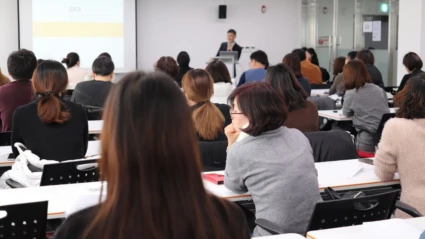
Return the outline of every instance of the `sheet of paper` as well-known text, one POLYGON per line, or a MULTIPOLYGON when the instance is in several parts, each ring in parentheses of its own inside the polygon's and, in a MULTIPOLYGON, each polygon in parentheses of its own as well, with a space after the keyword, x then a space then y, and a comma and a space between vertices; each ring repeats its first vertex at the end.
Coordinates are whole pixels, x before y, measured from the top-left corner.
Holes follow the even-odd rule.
POLYGON ((372 32, 373 26, 372 21, 367 21, 363 22, 363 31, 364 33, 368 33, 372 32))
POLYGON ((410 225, 402 219, 393 219, 389 220, 374 222, 367 222, 363 224, 362 229, 362 236, 359 238, 370 239, 382 238, 389 239, 401 239, 399 238, 408 239, 418 239, 422 232, 410 225))
POLYGON ((381 30, 382 22, 380 21, 373 21, 372 34, 372 41, 379 42, 377 41, 381 41, 381 30))

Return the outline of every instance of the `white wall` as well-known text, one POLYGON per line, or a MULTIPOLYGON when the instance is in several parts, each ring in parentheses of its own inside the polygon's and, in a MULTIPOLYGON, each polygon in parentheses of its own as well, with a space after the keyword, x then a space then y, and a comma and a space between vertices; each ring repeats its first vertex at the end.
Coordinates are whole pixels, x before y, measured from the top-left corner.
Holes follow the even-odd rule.
POLYGON ((402 63, 405 54, 410 51, 415 52, 420 55, 421 59, 425 62, 425 0, 412 0, 406 1, 401 0, 399 7, 399 24, 398 47, 398 70, 397 79, 399 84, 403 76, 406 72, 405 68, 402 63))
POLYGON ((226 40, 227 29, 234 28, 238 32, 236 41, 242 46, 254 46, 258 49, 264 50, 269 56, 269 61, 273 64, 280 62, 285 54, 300 46, 301 22, 301 0, 228 0, 224 1, 227 6, 227 19, 218 19, 218 6, 224 2, 220 0, 144 0, 138 2, 138 69, 151 70, 154 64, 161 56, 168 55, 175 58, 180 51, 184 50, 188 52, 191 57, 191 67, 204 68, 208 60, 216 54, 220 44, 226 40), (262 15, 261 10, 262 5, 267 6, 267 12, 262 15))
POLYGON ((17 0, 0 0, 0 67, 2 70, 3 74, 7 75, 7 59, 9 54, 13 51, 18 50, 18 29, 17 0))

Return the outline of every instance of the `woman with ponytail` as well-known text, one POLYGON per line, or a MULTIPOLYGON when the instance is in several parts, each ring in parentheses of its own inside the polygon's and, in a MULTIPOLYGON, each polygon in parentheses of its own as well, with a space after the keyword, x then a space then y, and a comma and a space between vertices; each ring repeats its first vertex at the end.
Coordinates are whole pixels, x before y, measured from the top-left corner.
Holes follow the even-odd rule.
POLYGON ((67 54, 66 58, 63 58, 62 63, 66 64, 67 68, 68 79, 70 84, 74 84, 74 85, 80 82, 85 80, 85 79, 88 74, 88 72, 87 72, 81 68, 80 67, 80 58, 78 54, 74 52, 70 52, 72 53, 67 54))
POLYGON ((186 96, 189 105, 192 111, 192 118, 200 141, 226 141, 227 139, 224 133, 224 128, 231 123, 230 112, 230 108, 228 105, 220 104, 214 104, 210 102, 210 99, 214 93, 214 82, 210 74, 201 69, 194 69, 196 70, 191 70, 183 76, 182 87, 186 96))
POLYGON ((86 114, 83 108, 76 104, 62 100, 62 98, 68 84, 68 78, 66 70, 62 64, 56 61, 46 60, 39 65, 34 72, 32 82, 34 91, 37 96, 37 100, 27 105, 17 108, 13 116, 12 131, 12 148, 16 157, 19 153, 13 145, 17 142, 23 143, 26 147, 41 158, 60 161, 83 158, 86 153, 88 142, 88 123, 86 114))

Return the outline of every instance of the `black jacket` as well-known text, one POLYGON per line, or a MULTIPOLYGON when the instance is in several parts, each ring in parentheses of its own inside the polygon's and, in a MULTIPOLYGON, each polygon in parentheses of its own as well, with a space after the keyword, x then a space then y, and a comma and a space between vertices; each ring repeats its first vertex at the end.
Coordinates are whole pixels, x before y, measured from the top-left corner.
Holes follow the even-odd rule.
POLYGON ((373 83, 381 87, 382 88, 386 86, 384 85, 381 73, 377 67, 371 64, 366 64, 366 67, 369 74, 373 83))
MULTIPOLYGON (((232 51, 237 51, 238 53, 238 59, 240 58, 242 51, 243 48, 240 46, 235 42, 234 46, 232 47, 232 51)), ((223 42, 220 46, 220 47, 216 55, 217 56, 219 56, 220 51, 227 51, 227 44, 228 44, 227 42, 223 42)))
POLYGON ((403 77, 397 92, 399 92, 404 89, 405 86, 410 78, 417 75, 421 73, 422 73, 424 72, 420 69, 416 70, 415 69, 412 73, 404 75, 404 77, 403 77))
POLYGON ((193 69, 194 68, 192 68, 188 66, 180 66, 178 76, 177 74, 176 81, 181 88, 181 84, 183 76, 189 71, 193 69))

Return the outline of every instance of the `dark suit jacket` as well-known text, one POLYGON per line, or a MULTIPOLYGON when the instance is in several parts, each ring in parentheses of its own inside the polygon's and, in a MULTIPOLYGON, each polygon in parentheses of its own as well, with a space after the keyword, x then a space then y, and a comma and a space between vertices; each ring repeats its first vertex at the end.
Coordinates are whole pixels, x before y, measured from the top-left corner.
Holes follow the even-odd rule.
POLYGON ((370 64, 366 64, 366 67, 369 74, 373 83, 376 85, 380 86, 382 89, 385 86, 383 82, 382 76, 380 71, 379 70, 376 66, 370 64))
MULTIPOLYGON (((237 51, 238 53, 238 59, 240 58, 242 51, 242 47, 240 46, 235 42, 234 47, 233 45, 232 51, 237 51)), ((220 51, 227 51, 227 44, 228 44, 227 42, 223 42, 220 47, 216 55, 217 56, 219 56, 220 51)))

